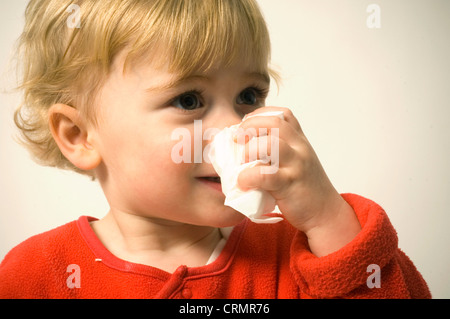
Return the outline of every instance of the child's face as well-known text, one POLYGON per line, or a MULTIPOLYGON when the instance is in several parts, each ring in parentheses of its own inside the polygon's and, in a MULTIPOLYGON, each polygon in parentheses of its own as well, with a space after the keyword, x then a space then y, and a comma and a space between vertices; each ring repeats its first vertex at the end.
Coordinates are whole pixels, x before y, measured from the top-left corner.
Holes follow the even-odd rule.
MULTIPOLYGON (((123 54, 115 61, 114 68, 99 95, 98 118, 98 127, 94 129, 93 145, 99 151, 103 161, 96 172, 112 210, 158 219, 200 225, 222 227, 234 225, 242 220, 243 216, 232 209, 223 205, 225 197, 220 189, 220 184, 208 183, 203 177, 217 175, 211 164, 205 162, 203 157, 201 163, 194 163, 194 120, 201 120, 202 135, 209 128, 221 129, 227 126, 239 123, 244 115, 264 105, 269 86, 267 77, 254 71, 249 65, 238 65, 197 74, 172 86, 168 85, 175 79, 175 75, 161 69, 157 69, 148 64, 137 66, 123 74, 122 69, 124 58, 123 54), (190 163, 176 163, 172 155, 174 147, 180 144, 181 137, 176 134, 172 140, 172 133, 181 129, 190 133, 191 159, 190 163)), ((211 142, 207 140, 202 140, 201 151, 211 142)))

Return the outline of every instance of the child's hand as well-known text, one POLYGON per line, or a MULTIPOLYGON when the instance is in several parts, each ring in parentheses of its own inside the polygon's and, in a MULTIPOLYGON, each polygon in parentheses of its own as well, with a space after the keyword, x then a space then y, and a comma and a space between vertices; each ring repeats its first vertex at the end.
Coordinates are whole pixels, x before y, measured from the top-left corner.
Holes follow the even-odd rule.
POLYGON ((268 153, 272 159, 276 159, 276 150, 271 150, 271 139, 278 138, 279 152, 279 167, 277 171, 273 162, 274 174, 261 173, 261 166, 248 168, 241 172, 238 179, 239 187, 244 190, 254 188, 266 190, 274 197, 279 208, 287 221, 307 235, 311 249, 316 255, 324 255, 338 249, 350 241, 356 235, 360 228, 359 223, 352 209, 334 188, 327 176, 319 160, 304 134, 297 120, 289 109, 276 107, 263 107, 249 114, 253 115, 270 111, 284 111, 284 120, 274 117, 259 116, 245 119, 240 127, 244 129, 255 128, 258 136, 254 141, 246 143, 246 162, 251 154, 259 154, 254 148, 260 141, 267 144, 268 153), (279 128, 278 137, 270 134, 271 128, 279 128), (261 129, 267 129, 268 136, 260 136, 261 129))

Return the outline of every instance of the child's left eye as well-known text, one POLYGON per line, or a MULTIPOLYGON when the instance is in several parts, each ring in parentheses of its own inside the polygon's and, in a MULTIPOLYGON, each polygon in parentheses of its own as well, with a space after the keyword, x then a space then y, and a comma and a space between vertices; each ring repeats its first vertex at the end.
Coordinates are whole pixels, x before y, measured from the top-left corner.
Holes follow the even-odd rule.
POLYGON ((195 110, 195 109, 203 107, 203 105, 201 99, 201 93, 196 91, 191 91, 182 94, 174 99, 173 101, 172 99, 171 105, 184 110, 195 110))
POLYGON ((247 88, 241 92, 237 98, 236 102, 237 104, 254 105, 258 104, 259 100, 267 98, 266 97, 267 93, 264 91, 260 89, 252 87, 248 88, 247 88))

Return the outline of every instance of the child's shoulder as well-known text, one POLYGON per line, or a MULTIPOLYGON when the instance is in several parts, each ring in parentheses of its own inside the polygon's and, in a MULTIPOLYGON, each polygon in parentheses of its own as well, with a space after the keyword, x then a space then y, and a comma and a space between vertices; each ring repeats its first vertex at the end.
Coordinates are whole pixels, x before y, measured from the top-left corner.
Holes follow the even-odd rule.
POLYGON ((68 247, 74 245, 77 237, 77 229, 76 220, 53 229, 31 237, 11 249, 0 264, 0 298, 31 298, 37 296, 46 297, 39 292, 45 291, 45 287, 52 282, 52 272, 57 271, 61 271, 58 266, 67 254, 68 247))
POLYGON ((39 256, 40 258, 45 257, 41 254, 48 254, 52 250, 57 250, 64 249, 64 247, 72 241, 71 239, 77 231, 76 221, 72 221, 61 226, 55 228, 33 236, 25 240, 13 248, 9 252, 5 257, 4 262, 13 258, 15 259, 21 256, 27 256, 29 257, 35 255, 39 256))
POLYGON ((19 287, 21 292, 31 289, 38 290, 39 285, 42 288, 51 282, 52 272, 66 271, 67 265, 77 247, 83 242, 77 226, 77 221, 73 221, 53 229, 31 237, 11 249, 0 264, 0 297, 8 297, 5 293, 15 292, 19 287), (37 286, 33 288, 30 286, 37 286))

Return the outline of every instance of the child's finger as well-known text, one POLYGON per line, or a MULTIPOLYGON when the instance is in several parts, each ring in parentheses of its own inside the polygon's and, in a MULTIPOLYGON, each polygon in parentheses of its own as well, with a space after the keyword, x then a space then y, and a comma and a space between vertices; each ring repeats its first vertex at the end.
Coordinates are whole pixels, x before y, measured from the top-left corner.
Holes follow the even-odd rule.
POLYGON ((239 174, 238 179, 238 184, 239 188, 245 191, 252 189, 259 189, 267 191, 273 193, 281 193, 283 189, 289 186, 287 182, 286 174, 286 170, 282 168, 273 168, 266 164, 260 164, 253 167, 246 168, 239 174))
MULTIPOLYGON (((268 106, 257 109, 254 111, 245 115, 243 121, 244 122, 248 119, 250 120, 255 115, 264 113, 269 112, 279 111, 283 112, 284 117, 284 121, 288 122, 294 129, 298 131, 302 131, 300 124, 297 119, 289 108, 284 107, 268 106)), ((262 117, 257 117, 260 118, 262 117)))
POLYGON ((279 165, 281 159, 285 164, 293 157, 294 151, 291 146, 277 136, 271 135, 266 135, 253 138, 245 145, 245 150, 243 155, 242 162, 245 163, 257 160, 261 160, 265 163, 272 165, 279 165))
POLYGON ((236 143, 240 143, 241 144, 246 143, 254 137, 268 135, 275 135, 285 140, 289 143, 295 143, 302 134, 301 131, 298 131, 287 122, 277 117, 273 116, 265 116, 263 117, 253 117, 246 120, 241 123, 234 139, 236 143))

